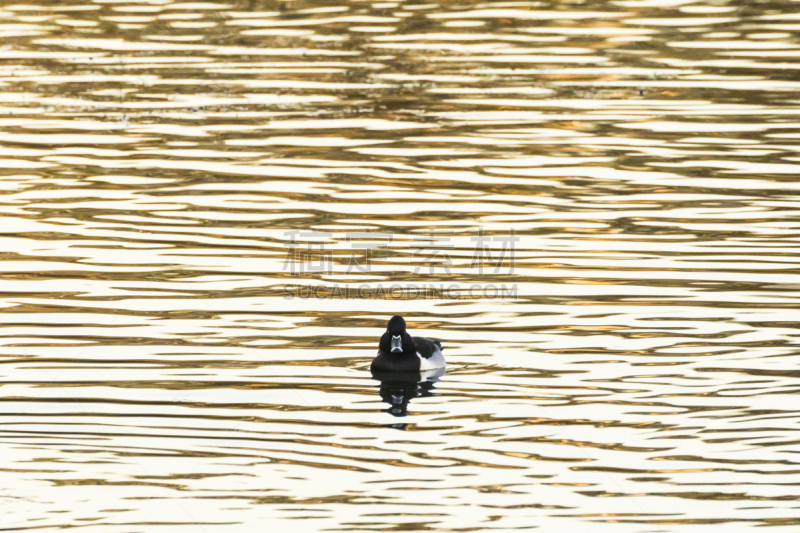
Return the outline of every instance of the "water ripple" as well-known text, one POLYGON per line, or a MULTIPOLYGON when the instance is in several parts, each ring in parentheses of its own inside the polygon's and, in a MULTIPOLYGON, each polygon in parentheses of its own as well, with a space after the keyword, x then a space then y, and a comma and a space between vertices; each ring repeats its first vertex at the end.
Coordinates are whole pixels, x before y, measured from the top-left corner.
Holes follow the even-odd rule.
POLYGON ((0 238, 2 243, 0 354, 3 530, 178 531, 245 531, 263 523, 300 531, 573 529, 586 532, 705 531, 716 525, 797 529, 797 412, 785 402, 798 392, 798 239, 799 99, 797 14, 789 3, 764 4, 627 1, 608 3, 499 2, 479 3, 171 2, 127 1, 81 5, 10 5, 0 8, 0 238), (392 314, 403 314, 414 331, 443 340, 448 373, 422 382, 375 381, 368 371, 378 338, 392 314), (517 238, 513 268, 474 260, 476 243, 485 237, 495 258, 511 233, 517 238), (307 257, 292 260, 293 232, 312 232, 307 257), (514 286, 504 297, 473 290, 485 286, 514 286), (307 259, 326 266, 297 273, 307 259))

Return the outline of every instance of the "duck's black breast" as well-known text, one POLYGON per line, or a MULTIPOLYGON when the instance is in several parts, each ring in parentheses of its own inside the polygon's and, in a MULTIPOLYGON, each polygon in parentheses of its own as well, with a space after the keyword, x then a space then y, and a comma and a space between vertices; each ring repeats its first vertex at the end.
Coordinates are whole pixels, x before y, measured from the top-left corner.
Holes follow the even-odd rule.
POLYGON ((383 352, 379 352, 377 357, 373 361, 371 365, 371 370, 373 373, 380 372, 391 372, 395 373, 402 372, 419 372, 420 368, 420 358, 415 354, 409 354, 405 353, 399 354, 388 354, 383 352))

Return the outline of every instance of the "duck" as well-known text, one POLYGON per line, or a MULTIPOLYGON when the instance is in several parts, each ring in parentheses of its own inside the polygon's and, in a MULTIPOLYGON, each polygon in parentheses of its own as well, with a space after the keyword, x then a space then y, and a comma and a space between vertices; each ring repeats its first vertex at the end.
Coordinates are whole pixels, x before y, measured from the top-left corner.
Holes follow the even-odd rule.
POLYGON ((441 341, 433 340, 422 337, 411 337, 407 331, 405 319, 398 315, 394 315, 388 322, 387 329, 380 338, 378 353, 371 365, 372 374, 402 374, 417 373, 442 369, 446 368, 446 363, 442 351, 441 341))

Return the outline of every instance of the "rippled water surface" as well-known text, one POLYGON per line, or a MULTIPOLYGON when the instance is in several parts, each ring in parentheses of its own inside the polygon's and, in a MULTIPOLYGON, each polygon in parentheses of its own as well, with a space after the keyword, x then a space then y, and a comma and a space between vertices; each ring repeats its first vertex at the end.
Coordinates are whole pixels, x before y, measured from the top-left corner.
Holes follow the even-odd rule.
POLYGON ((454 531, 685 532, 765 527, 788 532, 800 527, 799 336, 800 142, 800 19, 797 2, 649 0, 551 2, 273 1, 69 0, 65 3, 3 4, 0 10, 0 237, 2 241, 0 383, 0 531, 146 532, 345 531, 454 531), (380 335, 392 314, 404 314, 413 333, 443 340, 447 374, 420 384, 378 382, 368 371, 380 335), (513 268, 473 260, 478 241, 488 238, 494 258, 511 232, 517 237, 513 268), (517 291, 494 298, 460 289, 504 285, 517 291), (288 258, 308 244, 321 268, 288 258), (354 294, 356 288, 394 287, 394 293, 354 294), (377 248, 365 249, 374 234, 391 234, 377 248), (419 285, 451 287, 424 296, 419 285), (353 268, 353 257, 366 259, 369 268, 353 268))

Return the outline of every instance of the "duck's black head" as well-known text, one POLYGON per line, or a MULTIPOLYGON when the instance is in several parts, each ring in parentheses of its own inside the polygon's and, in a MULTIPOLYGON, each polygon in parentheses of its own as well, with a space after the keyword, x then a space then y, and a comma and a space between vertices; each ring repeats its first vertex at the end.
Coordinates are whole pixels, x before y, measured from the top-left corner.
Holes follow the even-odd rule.
POLYGON ((406 330, 406 324, 404 319, 398 315, 394 315, 389 321, 387 327, 387 331, 394 336, 399 335, 403 335, 406 330))
POLYGON ((389 354, 415 353, 414 344, 409 334, 407 333, 405 320, 400 315, 395 315, 389 320, 386 331, 381 338, 380 347, 382 353, 389 354))

